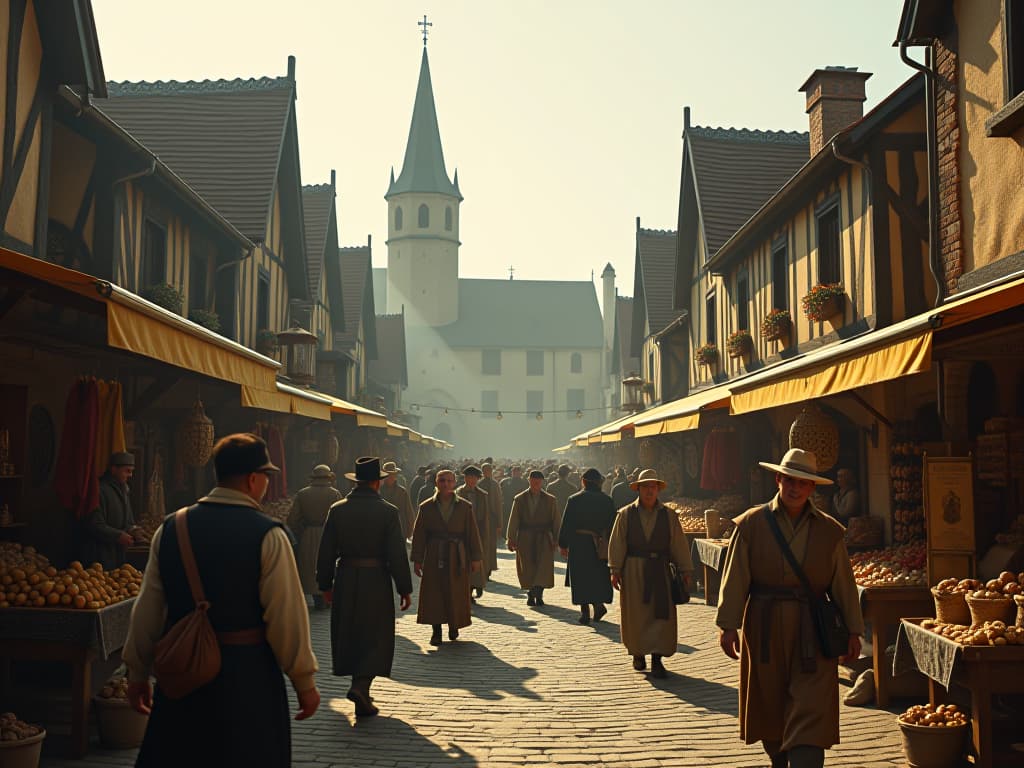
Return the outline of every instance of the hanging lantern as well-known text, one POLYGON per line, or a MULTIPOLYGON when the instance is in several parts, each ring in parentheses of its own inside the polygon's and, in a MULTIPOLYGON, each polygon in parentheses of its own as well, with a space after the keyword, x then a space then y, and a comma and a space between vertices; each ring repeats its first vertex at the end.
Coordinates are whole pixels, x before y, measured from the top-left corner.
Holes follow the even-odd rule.
POLYGON ((333 467, 337 464, 340 452, 340 443, 334 429, 330 430, 326 439, 325 450, 328 465, 333 467))
POLYGON ((621 401, 623 410, 631 412, 637 412, 644 409, 641 400, 641 388, 643 384, 641 377, 635 375, 631 375, 621 381, 622 390, 621 401))
POLYGON ((289 329, 277 335, 279 344, 283 350, 286 375, 292 382, 302 385, 309 385, 315 383, 315 349, 319 340, 315 335, 295 324, 289 329))
POLYGON ((789 447, 810 451, 815 455, 817 462, 817 470, 820 474, 834 467, 838 459, 839 447, 839 432, 837 424, 816 406, 810 405, 804 407, 792 424, 789 433, 789 447))
POLYGON ((214 426, 212 420, 206 416, 202 402, 197 398, 190 414, 180 426, 178 434, 178 445, 181 462, 186 466, 196 468, 205 466, 211 457, 214 443, 214 426))

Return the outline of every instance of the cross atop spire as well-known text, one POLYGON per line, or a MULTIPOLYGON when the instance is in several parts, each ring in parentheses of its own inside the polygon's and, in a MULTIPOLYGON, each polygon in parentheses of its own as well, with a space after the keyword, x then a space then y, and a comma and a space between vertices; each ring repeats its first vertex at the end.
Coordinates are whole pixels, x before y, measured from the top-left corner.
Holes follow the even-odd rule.
POLYGON ((428 27, 434 26, 431 22, 427 21, 427 17, 428 16, 424 15, 423 20, 416 23, 422 28, 423 42, 424 47, 426 47, 429 33, 428 27))

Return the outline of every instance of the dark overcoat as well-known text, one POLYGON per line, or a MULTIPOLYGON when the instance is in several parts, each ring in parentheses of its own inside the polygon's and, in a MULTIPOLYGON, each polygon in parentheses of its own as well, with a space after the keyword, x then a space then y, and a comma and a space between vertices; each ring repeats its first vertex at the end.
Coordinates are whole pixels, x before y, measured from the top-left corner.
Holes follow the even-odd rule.
POLYGON ((600 603, 610 603, 612 599, 612 589, 607 561, 598 558, 594 539, 590 531, 609 537, 615 518, 615 512, 611 498, 597 489, 585 489, 568 498, 563 516, 558 538, 560 548, 568 549, 568 565, 566 573, 566 584, 571 587, 571 602, 576 605, 600 603))
POLYGON ((80 556, 84 566, 88 567, 93 562, 98 562, 108 571, 120 566, 126 561, 125 549, 119 544, 118 539, 122 533, 129 531, 135 524, 127 487, 122 485, 108 473, 99 478, 99 505, 85 520, 82 528, 84 539, 81 543, 80 556))
POLYGON ((395 647, 395 606, 392 588, 400 595, 412 593, 412 582, 397 508, 383 499, 372 489, 354 487, 346 497, 332 506, 323 530, 318 556, 317 581, 321 590, 333 590, 331 631, 333 675, 361 677, 390 675, 395 647), (364 561, 378 561, 377 566, 364 561))

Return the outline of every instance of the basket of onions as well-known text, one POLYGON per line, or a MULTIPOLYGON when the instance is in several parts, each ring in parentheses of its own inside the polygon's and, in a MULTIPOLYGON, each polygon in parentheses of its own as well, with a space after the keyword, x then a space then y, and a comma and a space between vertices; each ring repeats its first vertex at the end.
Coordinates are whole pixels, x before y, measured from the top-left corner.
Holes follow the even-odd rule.
POLYGON ((28 724, 20 720, 11 712, 0 713, 0 764, 7 768, 38 768, 42 744, 47 732, 40 726, 28 724))
POLYGON ((136 748, 141 745, 148 722, 148 716, 138 712, 128 703, 127 692, 128 681, 126 677, 118 677, 107 681, 101 691, 93 700, 100 740, 105 747, 112 749, 125 749, 136 748))
POLYGON ((966 747, 969 724, 967 716, 954 704, 933 706, 933 704, 911 706, 896 719, 901 731, 904 750, 910 768, 953 768, 960 765, 966 747))

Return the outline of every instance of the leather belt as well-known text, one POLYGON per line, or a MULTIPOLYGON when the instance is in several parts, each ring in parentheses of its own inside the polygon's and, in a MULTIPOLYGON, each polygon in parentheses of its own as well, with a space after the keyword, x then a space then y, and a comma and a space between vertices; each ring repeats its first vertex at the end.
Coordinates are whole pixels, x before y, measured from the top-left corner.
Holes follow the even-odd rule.
POLYGON ((255 645, 259 645, 266 641, 266 632, 265 627, 254 628, 232 631, 216 632, 218 642, 222 645, 236 646, 255 645))
POLYGON ((804 672, 814 672, 816 649, 810 617, 807 594, 801 587, 770 586, 755 583, 751 585, 749 593, 751 601, 760 602, 760 629, 761 633, 760 652, 761 663, 770 663, 771 630, 773 617, 773 606, 776 601, 803 603, 800 610, 799 642, 801 667, 804 672))
POLYGON ((340 560, 337 567, 344 568, 367 568, 384 567, 385 563, 381 558, 345 558, 340 560))

